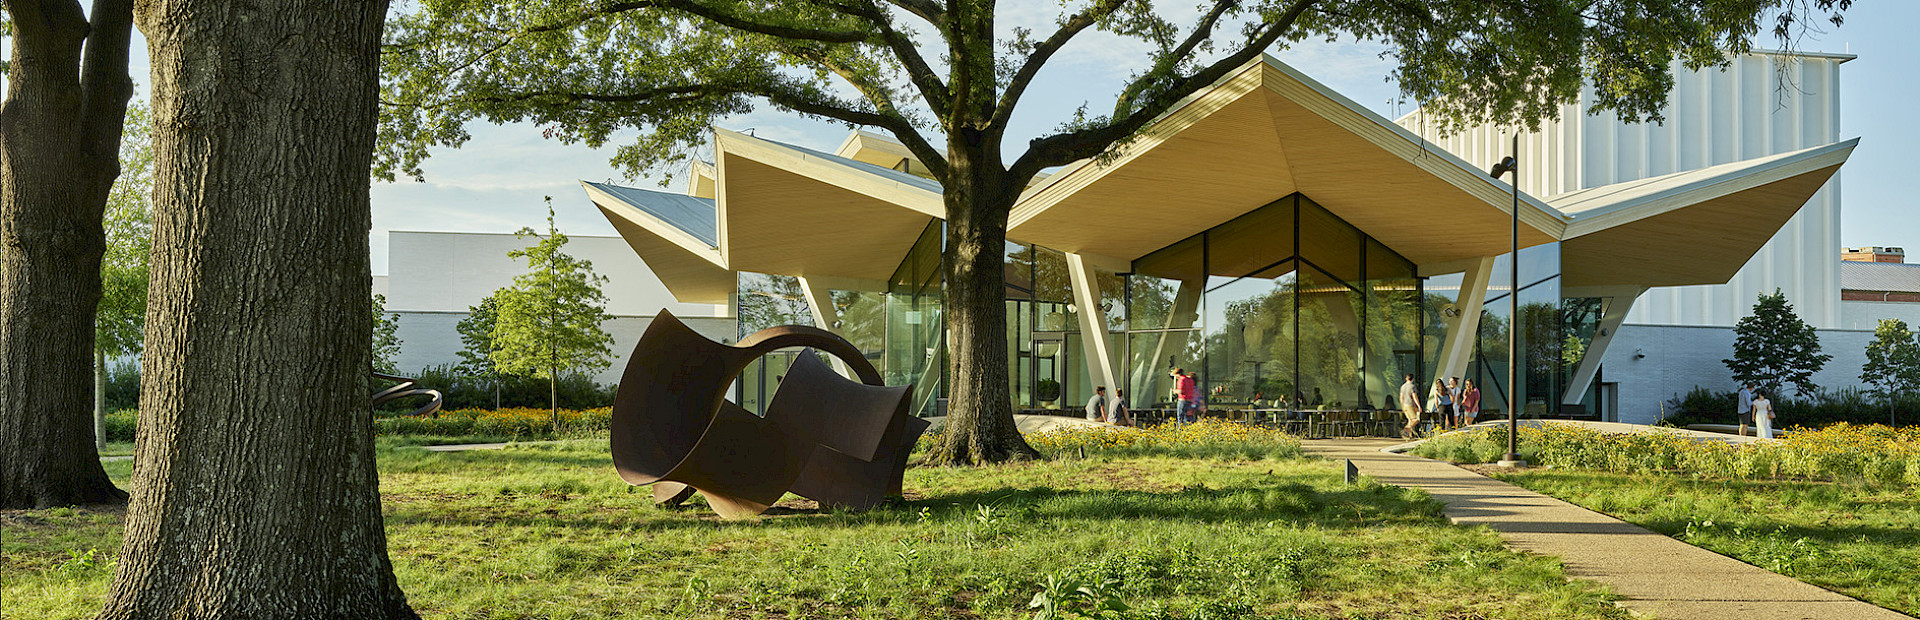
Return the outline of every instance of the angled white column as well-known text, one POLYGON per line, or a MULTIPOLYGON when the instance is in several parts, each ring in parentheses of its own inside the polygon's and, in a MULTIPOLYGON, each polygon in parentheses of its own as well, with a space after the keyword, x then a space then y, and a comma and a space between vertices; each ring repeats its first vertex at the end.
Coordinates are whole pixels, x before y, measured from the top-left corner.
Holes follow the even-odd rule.
POLYGON ((1588 344, 1580 364, 1569 381, 1567 390, 1562 399, 1562 404, 1578 404, 1596 376, 1605 352, 1640 294, 1647 289, 1639 287, 1633 287, 1605 297, 1603 301, 1603 314, 1592 341, 1588 344))
POLYGON ((1073 253, 1065 253, 1074 301, 1078 308, 1079 327, 1081 332, 1083 352, 1090 377, 1095 386, 1106 386, 1110 397, 1119 386, 1115 379, 1113 360, 1104 313, 1101 308, 1101 294, 1096 272, 1084 256, 1073 253))
POLYGON ((1484 257, 1468 264, 1464 272, 1458 297, 1455 305, 1456 315, 1448 319, 1447 331, 1441 352, 1437 378, 1464 376, 1477 342, 1478 330, 1495 258, 1484 257))
MULTIPOLYGON (((815 326, 845 338, 839 327, 839 318, 833 302, 830 290, 825 284, 800 275, 797 279, 812 316, 815 326)), ((859 380, 839 357, 828 355, 833 368, 841 375, 850 379, 859 380)))

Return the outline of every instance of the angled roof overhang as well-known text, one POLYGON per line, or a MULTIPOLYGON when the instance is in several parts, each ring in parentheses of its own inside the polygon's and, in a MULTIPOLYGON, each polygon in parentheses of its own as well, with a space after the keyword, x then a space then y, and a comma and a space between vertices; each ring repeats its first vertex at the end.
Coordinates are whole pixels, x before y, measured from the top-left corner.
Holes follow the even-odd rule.
POLYGON ((1562 247, 1562 281, 1565 288, 1631 285, 1649 287, 1725 283, 1798 212, 1841 166, 1858 143, 1858 138, 1828 145, 1694 170, 1566 193, 1546 201, 1570 217, 1562 247))
POLYGON ((944 212, 941 189, 937 182, 895 170, 716 128, 717 203, 721 254, 726 265, 733 270, 801 276, 825 276, 872 280, 887 280, 928 224, 944 212))
POLYGON ((678 300, 687 303, 727 303, 737 284, 737 278, 725 265, 717 248, 717 221, 712 200, 677 194, 581 181, 586 193, 632 248, 678 300))
MULTIPOLYGON (((1061 250, 1126 259, 1137 258, 1298 191, 1416 263, 1444 263, 1508 251, 1513 197, 1508 185, 1271 58, 1265 56, 1197 94, 1150 125, 1141 135, 1102 160, 1073 164, 1024 194, 1010 217, 1009 237, 1061 250)), ((1520 198, 1521 246, 1528 247, 1558 240, 1566 224, 1565 217, 1524 193, 1520 198)))

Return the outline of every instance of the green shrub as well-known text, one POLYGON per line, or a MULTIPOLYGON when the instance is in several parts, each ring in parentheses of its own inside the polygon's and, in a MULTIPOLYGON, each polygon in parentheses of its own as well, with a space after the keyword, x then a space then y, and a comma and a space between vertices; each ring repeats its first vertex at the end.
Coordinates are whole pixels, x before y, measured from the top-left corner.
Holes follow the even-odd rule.
MULTIPOLYGON (((1750 443, 1737 446, 1720 441, 1696 439, 1670 430, 1616 435, 1572 424, 1550 424, 1521 427, 1519 453, 1529 463, 1631 473, 1688 472, 1709 477, 1739 479, 1798 479, 1886 485, 1920 485, 1920 429, 1839 423, 1817 430, 1801 429, 1778 440, 1750 443)), ((1421 456, 1459 463, 1482 463, 1496 461, 1504 451, 1505 431, 1504 425, 1446 434, 1424 442, 1412 451, 1421 456)))
MULTIPOLYGON (((1920 394, 1900 395, 1893 400, 1891 413, 1885 399, 1878 398, 1856 388, 1845 388, 1834 390, 1824 390, 1807 398, 1790 398, 1785 395, 1771 395, 1777 416, 1775 428, 1793 425, 1817 428, 1839 423, 1860 425, 1897 423, 1901 426, 1920 425, 1920 394)), ((1693 424, 1737 424, 1737 393, 1696 387, 1685 395, 1678 395, 1666 402, 1666 416, 1660 424, 1681 427, 1693 424)))

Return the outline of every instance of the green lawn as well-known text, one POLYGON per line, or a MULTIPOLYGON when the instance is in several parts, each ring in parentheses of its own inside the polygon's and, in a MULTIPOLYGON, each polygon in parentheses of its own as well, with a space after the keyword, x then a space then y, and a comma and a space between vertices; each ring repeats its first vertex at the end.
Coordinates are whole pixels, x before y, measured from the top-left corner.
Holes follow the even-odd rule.
MULTIPOLYGON (((721 522, 702 506, 666 510, 651 506, 648 493, 617 480, 601 440, 457 453, 432 453, 416 448, 384 448, 381 458, 391 551, 400 581, 415 607, 427 618, 1030 618, 1029 602, 1048 587, 1072 618, 1088 599, 1070 593, 1078 585, 1128 609, 1105 617, 1146 619, 1317 618, 1547 619, 1629 617, 1592 584, 1566 581, 1556 561, 1510 552, 1488 530, 1452 526, 1423 493, 1373 484, 1346 486, 1331 462, 1294 458, 1100 457, 967 469, 912 468, 905 503, 866 513, 822 512, 795 498, 757 521, 721 522)), ((98 610, 120 535, 120 515, 80 510, 2 512, 6 618, 86 618, 98 610)), ((108 470, 124 484, 130 464, 114 461, 108 470)))
POLYGON ((1664 474, 1632 474, 1578 470, 1530 470, 1522 473, 1496 474, 1498 478, 1593 509, 1755 565, 1911 615, 1920 613, 1920 488, 1791 481, 1733 481, 1664 474))

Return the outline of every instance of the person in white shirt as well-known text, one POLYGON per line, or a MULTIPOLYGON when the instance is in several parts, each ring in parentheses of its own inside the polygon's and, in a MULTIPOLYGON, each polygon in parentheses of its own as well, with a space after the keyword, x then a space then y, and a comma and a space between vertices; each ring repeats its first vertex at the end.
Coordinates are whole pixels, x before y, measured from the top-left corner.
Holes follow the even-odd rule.
POLYGON ((1086 419, 1098 422, 1110 422, 1107 418, 1108 407, 1105 386, 1098 386, 1086 406, 1086 419))
POLYGON ((1754 420, 1757 437, 1763 439, 1773 439, 1773 434, 1772 422, 1775 417, 1770 400, 1766 398, 1762 392, 1755 390, 1752 395, 1751 404, 1751 414, 1754 420))
POLYGON ((1415 384, 1413 374, 1407 374, 1405 381, 1401 387, 1399 399, 1401 408, 1408 421, 1403 430, 1403 437, 1412 438, 1421 420, 1422 406, 1418 388, 1415 384))

